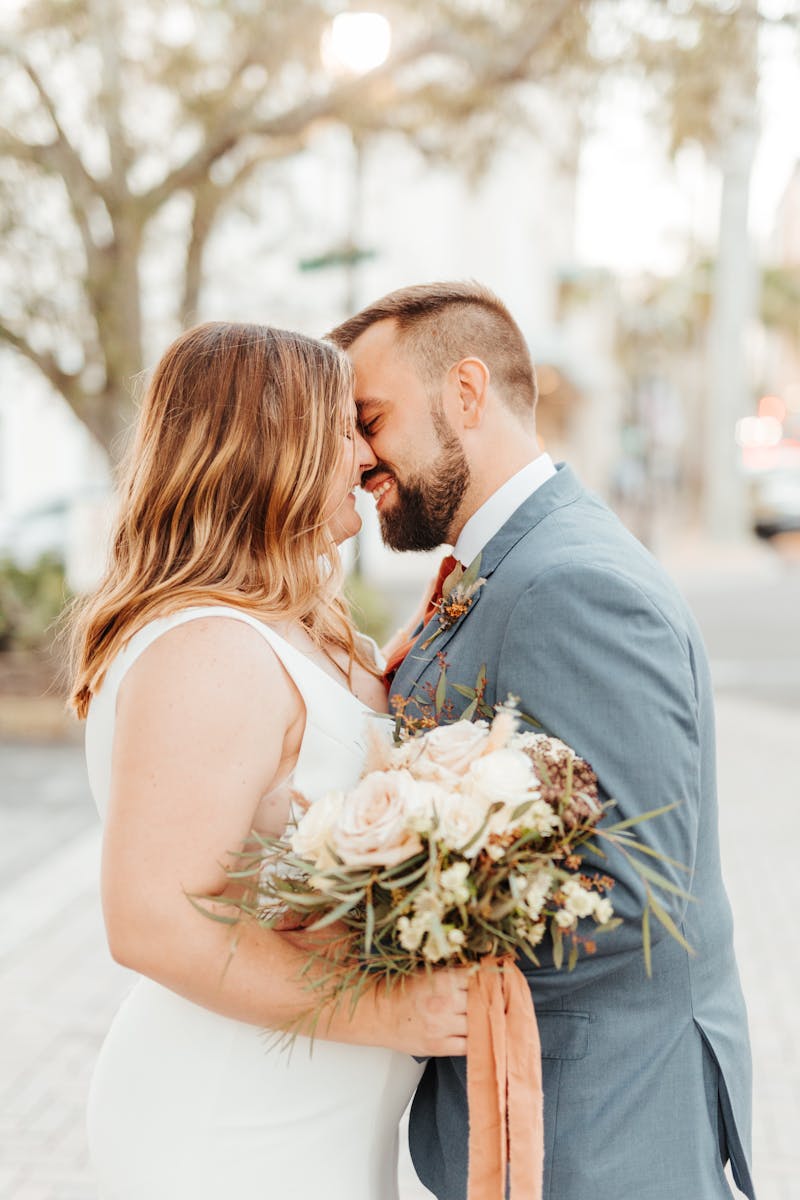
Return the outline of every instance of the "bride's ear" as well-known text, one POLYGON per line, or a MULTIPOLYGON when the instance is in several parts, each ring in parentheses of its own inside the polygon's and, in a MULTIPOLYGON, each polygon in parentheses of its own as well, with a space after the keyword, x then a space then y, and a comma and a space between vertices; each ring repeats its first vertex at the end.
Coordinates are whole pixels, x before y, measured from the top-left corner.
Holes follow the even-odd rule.
POLYGON ((487 404, 490 382, 489 368, 479 357, 462 358, 451 370, 453 381, 458 391, 460 423, 464 429, 478 428, 482 423, 487 404))

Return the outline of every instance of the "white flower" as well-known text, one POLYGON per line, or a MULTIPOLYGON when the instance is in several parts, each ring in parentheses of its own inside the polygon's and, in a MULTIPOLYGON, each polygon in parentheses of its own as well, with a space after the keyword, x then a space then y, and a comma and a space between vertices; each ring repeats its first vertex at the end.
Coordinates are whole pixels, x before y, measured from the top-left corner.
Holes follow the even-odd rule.
POLYGON ((426 932, 426 924, 415 917, 413 920, 406 916, 402 916, 397 920, 398 939, 402 947, 414 953, 419 947, 426 932))
POLYGON ((565 898, 565 909, 577 918, 587 917, 594 912, 598 898, 597 894, 586 889, 576 880, 569 880, 559 887, 565 898))
POLYGON ((534 920, 538 918, 552 888, 552 877, 543 871, 536 874, 529 883, 524 896, 525 907, 528 913, 534 920))
POLYGON ((310 805, 298 823, 291 837, 291 846, 294 853, 299 857, 320 866, 330 866, 333 861, 328 848, 331 842, 333 828, 337 820, 345 798, 343 792, 332 792, 324 795, 310 805))
POLYGON ((489 835, 492 831, 488 817, 488 807, 481 797, 472 793, 465 794, 454 792, 446 795, 439 811, 439 821, 436 836, 448 849, 465 854, 469 858, 474 858, 484 847, 489 835))
POLYGON ((514 824, 522 829, 534 831, 543 837, 547 837, 554 831, 560 828, 561 822, 558 816, 547 802, 536 798, 514 824))
POLYGON ((447 931, 448 940, 452 946, 457 947, 462 946, 465 942, 466 936, 463 930, 450 927, 447 931))
POLYGON ((561 929, 574 929, 577 924, 577 916, 573 913, 565 909, 559 909, 555 915, 556 922, 561 929))
POLYGON ((516 749, 535 752, 544 755, 557 755, 564 752, 572 754, 570 748, 561 740, 548 735, 529 731, 515 733, 510 742, 511 747, 516 749))
POLYGON ((512 749, 498 749, 476 760, 469 768, 465 786, 484 800, 487 805, 498 800, 512 808, 534 798, 538 791, 539 782, 532 768, 530 760, 523 752, 512 749))
POLYGON ((542 940, 546 931, 546 924, 543 920, 532 924, 526 929, 526 937, 531 946, 536 947, 542 940))
POLYGON ((423 950, 423 956, 429 961, 434 963, 443 960, 455 953, 458 944, 451 941, 444 927, 440 923, 435 923, 429 928, 423 950))
POLYGON ((485 722, 471 722, 464 720, 448 725, 439 726, 429 731, 418 741, 422 742, 420 753, 413 763, 413 773, 416 778, 429 780, 447 786, 456 786, 471 764, 483 752, 488 736, 488 727, 485 722))
POLYGON ((613 905, 609 899, 602 897, 598 897, 596 901, 593 915, 598 924, 603 925, 612 919, 614 912, 613 905))
POLYGON ((405 800, 414 786, 412 777, 405 771, 374 772, 365 777, 352 792, 346 795, 332 831, 332 846, 346 866, 391 866, 410 858, 422 848, 419 836, 409 825, 405 800))
POLYGON ((443 908, 441 899, 426 888, 415 899, 413 917, 403 916, 397 920, 398 940, 405 949, 415 954, 422 945, 422 954, 429 962, 437 962, 450 956, 456 951, 459 941, 458 937, 452 938, 451 934, 460 932, 449 926, 442 926, 441 919, 443 908))
POLYGON ((462 861, 454 864, 441 873, 440 881, 444 903, 463 904, 469 900, 470 890, 466 882, 470 870, 468 862, 462 861))

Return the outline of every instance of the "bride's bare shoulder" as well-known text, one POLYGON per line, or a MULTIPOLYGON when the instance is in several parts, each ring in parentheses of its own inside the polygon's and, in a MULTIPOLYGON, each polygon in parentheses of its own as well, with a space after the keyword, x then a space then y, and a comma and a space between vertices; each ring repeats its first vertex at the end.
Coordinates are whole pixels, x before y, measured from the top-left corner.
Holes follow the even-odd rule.
POLYGON ((147 692, 151 702, 156 695, 166 696, 215 695, 220 703, 235 701, 256 704, 262 699, 287 700, 296 694, 296 690, 267 638, 249 622, 234 615, 222 613, 216 615, 199 615, 167 627, 154 638, 138 656, 123 680, 120 694, 135 695, 142 691, 147 692))

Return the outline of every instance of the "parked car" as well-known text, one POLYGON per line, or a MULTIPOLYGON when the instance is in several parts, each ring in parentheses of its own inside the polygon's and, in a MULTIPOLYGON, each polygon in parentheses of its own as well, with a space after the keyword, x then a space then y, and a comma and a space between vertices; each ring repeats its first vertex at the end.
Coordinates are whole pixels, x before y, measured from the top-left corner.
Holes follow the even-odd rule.
POLYGON ((800 466, 773 468, 754 477, 751 484, 753 528, 759 537, 768 539, 782 533, 800 531, 800 466))

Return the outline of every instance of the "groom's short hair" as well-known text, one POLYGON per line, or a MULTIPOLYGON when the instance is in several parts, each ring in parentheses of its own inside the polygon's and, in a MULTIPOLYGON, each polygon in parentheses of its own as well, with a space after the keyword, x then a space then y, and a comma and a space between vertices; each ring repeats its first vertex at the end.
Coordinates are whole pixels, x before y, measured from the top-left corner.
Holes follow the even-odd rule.
POLYGON ((535 409, 537 398, 536 373, 525 338, 505 304, 488 288, 474 281, 457 281, 414 285, 391 292, 336 327, 325 337, 345 350, 370 327, 380 321, 391 319, 397 324, 400 341, 427 384, 438 389, 448 370, 463 358, 476 356, 486 363, 496 390, 508 407, 520 415, 530 417, 535 409))

